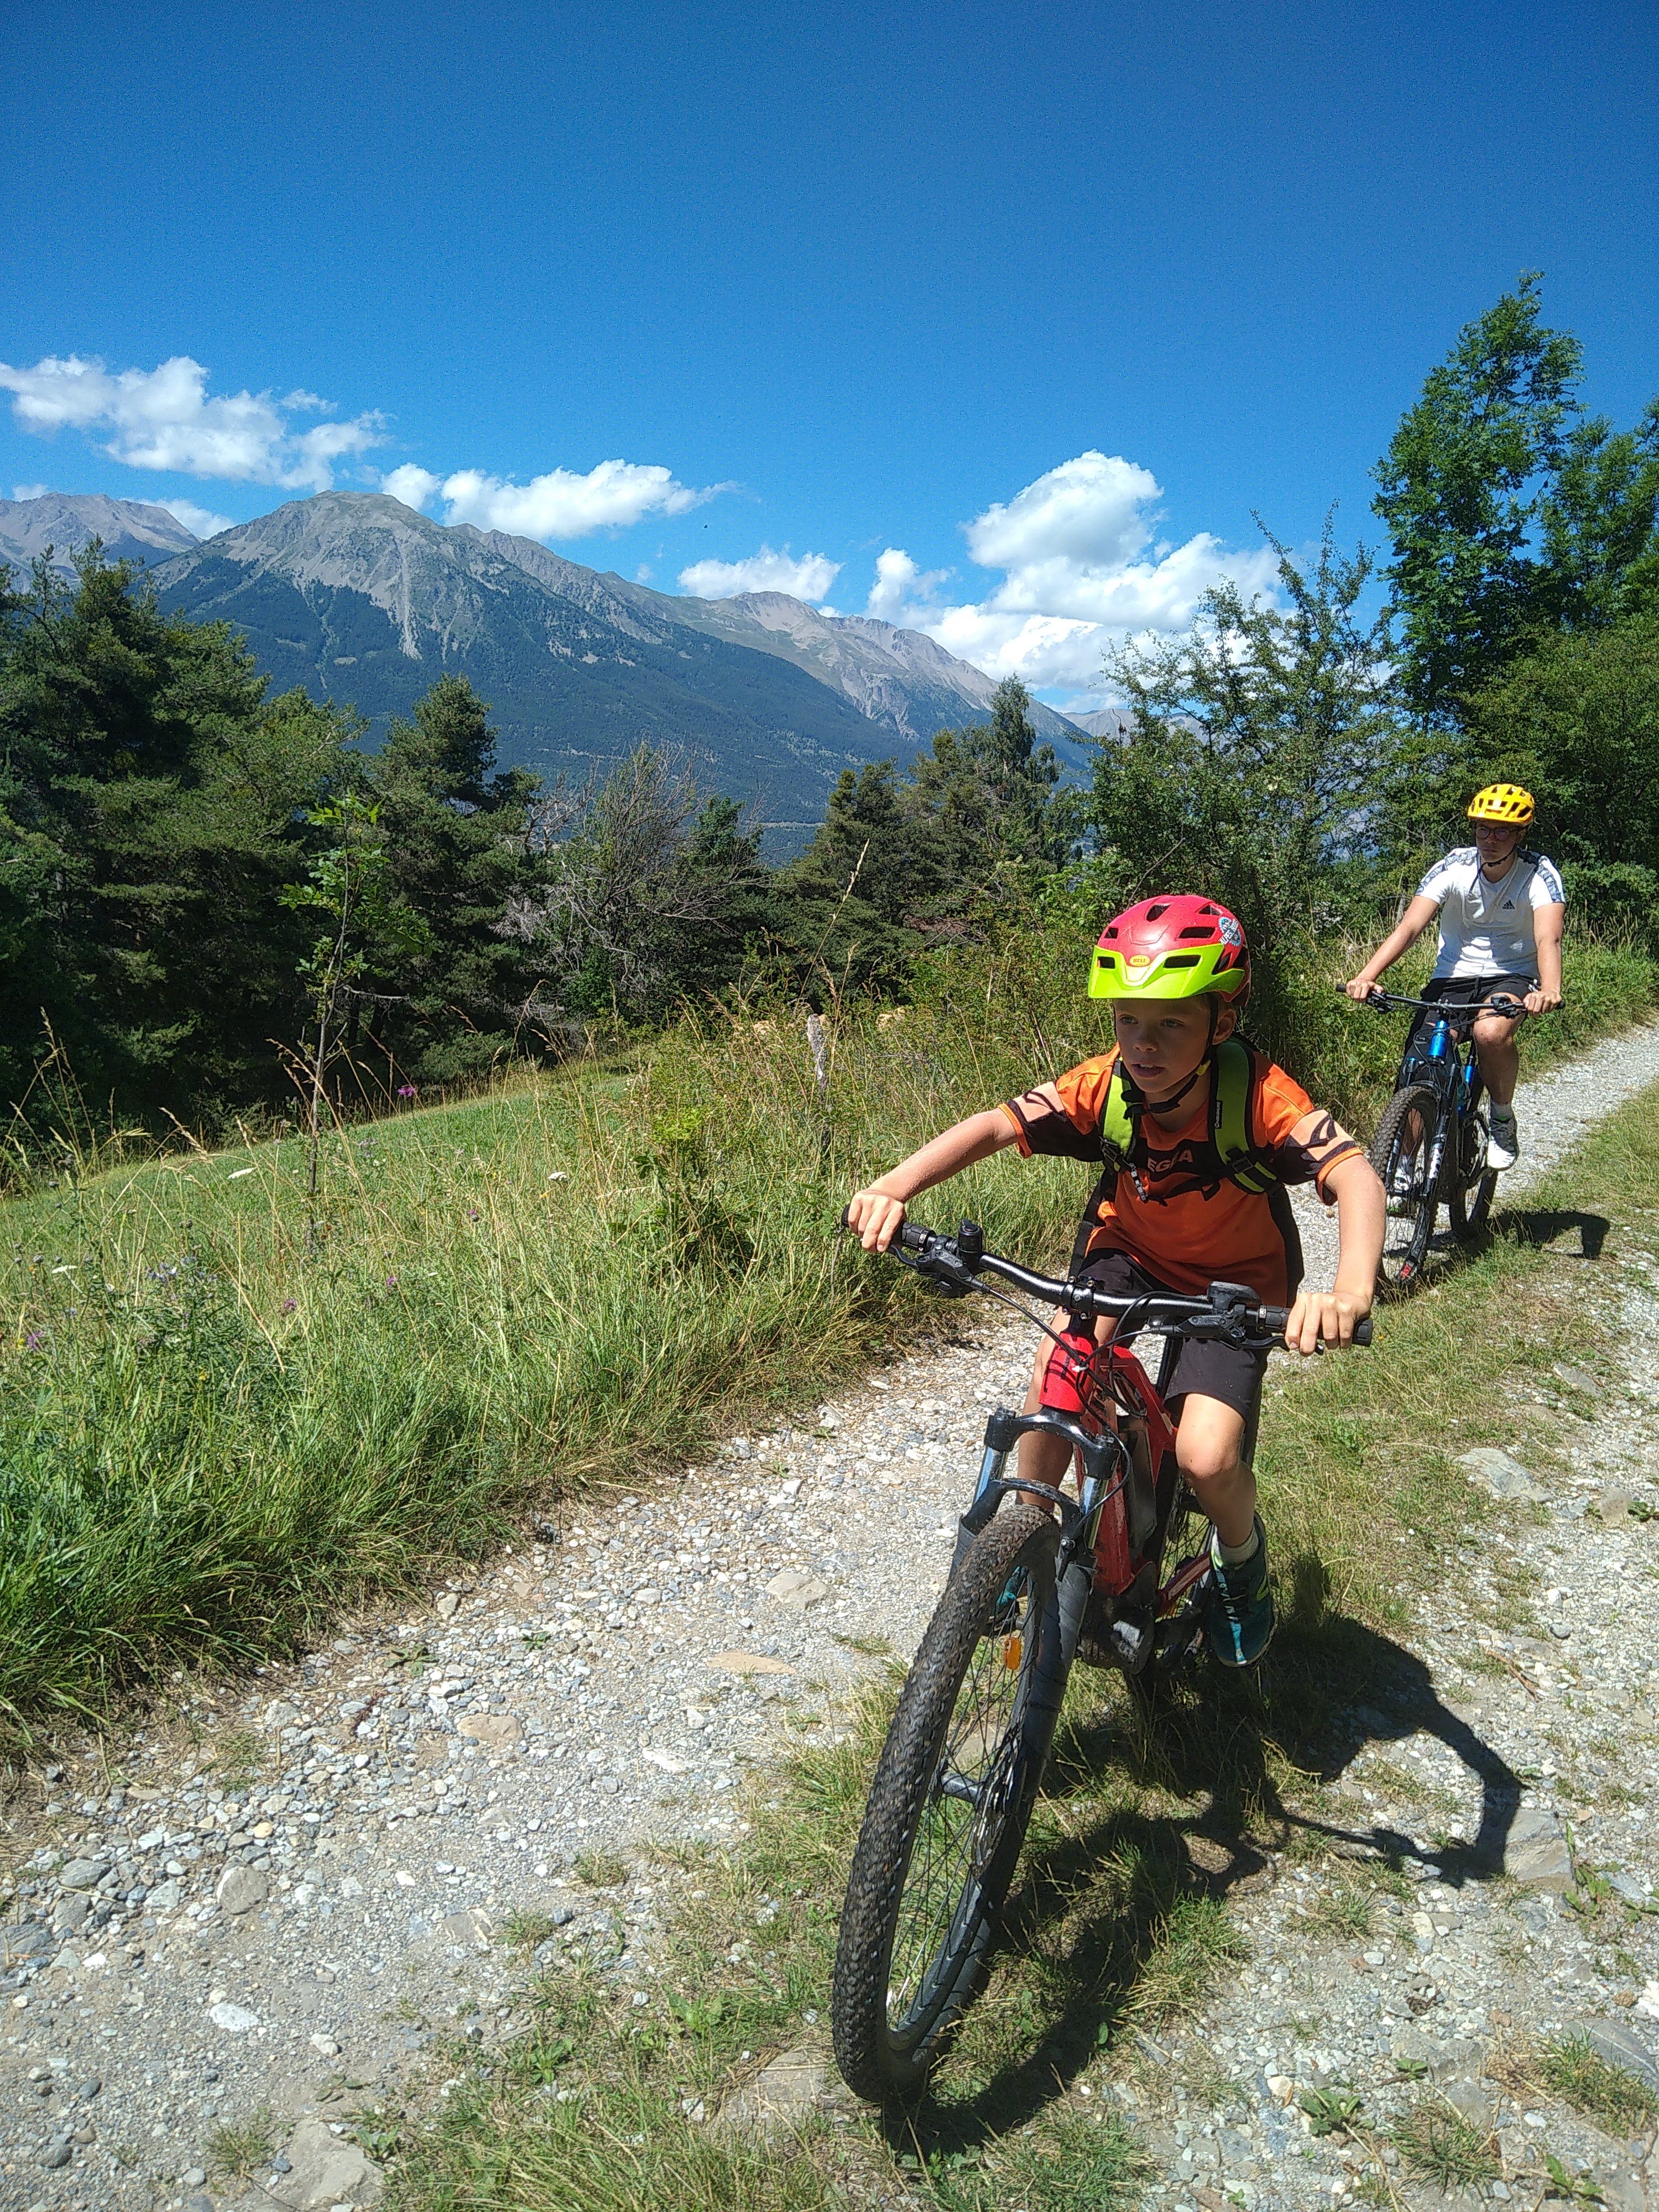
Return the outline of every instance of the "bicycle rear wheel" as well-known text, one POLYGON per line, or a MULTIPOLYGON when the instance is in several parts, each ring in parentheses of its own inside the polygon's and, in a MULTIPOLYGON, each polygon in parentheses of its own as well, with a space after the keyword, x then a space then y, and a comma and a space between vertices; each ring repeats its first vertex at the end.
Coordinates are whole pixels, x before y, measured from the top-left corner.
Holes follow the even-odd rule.
POLYGON ((1046 1514, 1028 1504, 1005 1504, 973 1544, 942 1597, 908 1674, 877 1771, 850 1871, 836 1954, 831 1997, 835 2054, 843 2077, 856 2094, 874 2101, 914 2093, 925 2082, 945 2034, 975 1992, 1030 1819, 1065 1685, 1055 1577, 1058 1528, 1046 1514))
POLYGON ((1133 1692, 1148 1708, 1155 1704, 1200 1639, 1212 1588, 1209 1562, 1211 1525, 1198 1506, 1186 1480, 1176 1474, 1176 1486, 1161 1553, 1166 1568, 1160 1602, 1169 1602, 1169 1611, 1160 1611, 1154 1626, 1152 1646, 1145 1666, 1128 1678, 1133 1692), (1201 1565, 1202 1571, 1188 1580, 1188 1571, 1201 1565), (1164 1596, 1181 1585, 1172 1601, 1164 1596))
POLYGON ((1453 1232, 1461 1239, 1478 1233, 1486 1224, 1497 1182, 1497 1172, 1486 1167, 1488 1130, 1485 1113, 1478 1110, 1466 1117, 1461 1128, 1462 1151, 1459 1172, 1449 1198, 1449 1212, 1453 1232))
POLYGON ((1438 1188, 1427 1187, 1427 1165, 1442 1109, 1436 1091, 1425 1084, 1398 1090, 1383 1112, 1368 1156, 1384 1186, 1389 1205, 1380 1271, 1386 1281, 1406 1285, 1420 1273, 1432 1235, 1438 1206, 1438 1188))

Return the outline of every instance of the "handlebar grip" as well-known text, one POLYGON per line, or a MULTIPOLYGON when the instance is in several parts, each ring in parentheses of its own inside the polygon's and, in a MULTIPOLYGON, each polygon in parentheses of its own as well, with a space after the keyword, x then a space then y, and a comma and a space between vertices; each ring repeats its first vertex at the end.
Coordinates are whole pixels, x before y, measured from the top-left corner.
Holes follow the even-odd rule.
MULTIPOLYGON (((1261 1322, 1264 1332, 1281 1339, 1289 1317, 1290 1309, 1269 1306, 1261 1309, 1261 1322)), ((1355 1322, 1352 1340, 1354 1345, 1369 1346, 1372 1341, 1373 1329, 1372 1316, 1367 1316, 1355 1322)))
POLYGON ((933 1233, 921 1225, 907 1219, 902 1225, 896 1241, 903 1249, 919 1253, 924 1250, 933 1233))

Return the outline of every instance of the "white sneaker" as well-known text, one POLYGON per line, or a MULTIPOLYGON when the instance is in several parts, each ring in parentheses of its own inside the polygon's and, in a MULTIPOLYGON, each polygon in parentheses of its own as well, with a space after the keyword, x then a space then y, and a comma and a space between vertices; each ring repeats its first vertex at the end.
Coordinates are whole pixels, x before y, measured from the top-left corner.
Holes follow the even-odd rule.
POLYGON ((1489 1119, 1489 1135, 1486 1157, 1488 1168, 1499 1172, 1512 1168, 1516 1163, 1519 1152, 1518 1133, 1515 1114, 1512 1109, 1492 1107, 1489 1119))

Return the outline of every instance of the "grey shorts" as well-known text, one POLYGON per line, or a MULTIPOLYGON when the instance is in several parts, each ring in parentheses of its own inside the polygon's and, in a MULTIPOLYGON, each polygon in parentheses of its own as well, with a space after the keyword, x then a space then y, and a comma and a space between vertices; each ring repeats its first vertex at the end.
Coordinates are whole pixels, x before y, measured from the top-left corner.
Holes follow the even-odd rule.
MULTIPOLYGON (((1240 1414, 1246 1426, 1241 1456, 1248 1460, 1253 1452, 1268 1354, 1218 1342, 1187 1340, 1182 1342, 1164 1400, 1176 1415, 1184 1397, 1194 1392, 1218 1401, 1240 1414)), ((1085 1261, 1078 1274, 1112 1297, 1187 1295, 1156 1280, 1123 1252, 1106 1251, 1085 1261)))

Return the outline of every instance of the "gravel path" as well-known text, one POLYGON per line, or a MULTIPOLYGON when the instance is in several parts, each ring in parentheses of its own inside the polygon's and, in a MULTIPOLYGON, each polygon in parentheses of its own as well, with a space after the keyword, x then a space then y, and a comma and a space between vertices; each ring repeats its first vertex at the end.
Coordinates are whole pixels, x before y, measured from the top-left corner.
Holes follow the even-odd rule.
MULTIPOLYGON (((242 1687, 185 1700, 169 1721, 64 1759, 6 1808, 13 1878, 0 1892, 0 2207, 6 2212, 371 2205, 382 2185, 351 2117, 429 2075, 431 2039, 511 2033, 513 1966, 497 1936, 514 1912, 550 1917, 544 1960, 579 1952, 641 1982, 677 1878, 642 1855, 651 1838, 740 1835, 738 1784, 779 1741, 781 1714, 833 1730, 839 1695, 880 1650, 910 1652, 933 1605, 988 1407, 1024 1387, 1030 1333, 999 1326, 961 1343, 925 1344, 818 1410, 813 1426, 736 1441, 648 1497, 571 1502, 564 1522, 422 1607, 356 1621, 329 1646, 242 1687), (248 2186, 214 2179, 214 2135, 273 2115, 248 2186)), ((1418 1786, 1477 1825, 1475 1770, 1498 1758, 1522 1778, 1545 1887, 1449 1882, 1425 1837, 1422 1894, 1355 1963, 1309 1944, 1304 1908, 1318 1880, 1288 1876, 1241 1902, 1257 1958, 1200 2039, 1239 2083, 1227 2107, 1144 2117, 1161 2159, 1160 2205, 1328 2205, 1347 2187, 1339 2157, 1287 2122, 1282 2086, 1408 2060, 1481 2098, 1479 2067, 1506 2000, 1520 2019, 1595 2008, 1589 1944, 1551 1895, 1566 1808, 1633 1899, 1616 1948, 1639 2055, 1659 2025, 1659 1964, 1645 1909, 1650 1761, 1625 1751, 1659 1638, 1659 1602, 1647 1526, 1583 1507, 1618 1468, 1639 1483, 1659 1376, 1638 1362, 1627 1375, 1570 1378, 1578 1466, 1535 1528, 1520 1510, 1504 1540, 1553 1589, 1563 1642, 1499 1641, 1496 1676, 1475 1650, 1436 1650, 1434 1723, 1377 1713, 1344 1782, 1368 1814, 1411 1828, 1418 1786)), ((1612 1042, 1522 1093, 1523 1179, 1659 1072, 1659 1025, 1612 1042)), ((1642 2203, 1635 2152, 1595 2145, 1598 2173, 1619 2172, 1620 2212, 1642 2203)), ((1656 1285, 1636 1272, 1620 1292, 1652 1345, 1656 1285)))

